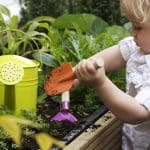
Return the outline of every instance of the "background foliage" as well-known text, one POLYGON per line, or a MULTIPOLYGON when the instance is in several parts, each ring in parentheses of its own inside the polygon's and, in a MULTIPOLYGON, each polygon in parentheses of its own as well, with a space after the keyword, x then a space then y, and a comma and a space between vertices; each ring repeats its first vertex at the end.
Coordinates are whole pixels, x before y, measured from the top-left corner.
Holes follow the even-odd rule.
POLYGON ((124 17, 121 15, 120 8, 120 0, 20 0, 20 2, 26 7, 23 7, 21 12, 22 16, 22 22, 32 19, 38 16, 48 16, 57 17, 64 14, 69 13, 69 14, 84 13, 88 13, 93 14, 100 17, 105 20, 105 21, 111 25, 114 24, 122 25, 126 21, 124 17))

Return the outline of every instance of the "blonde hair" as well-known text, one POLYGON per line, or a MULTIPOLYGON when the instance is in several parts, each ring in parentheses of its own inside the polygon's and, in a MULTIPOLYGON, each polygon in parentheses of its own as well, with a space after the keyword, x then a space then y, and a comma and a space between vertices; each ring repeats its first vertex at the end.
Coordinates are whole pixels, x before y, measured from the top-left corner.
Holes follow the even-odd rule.
POLYGON ((136 21, 138 20, 143 23, 150 23, 150 0, 120 0, 121 4, 121 8, 123 12, 128 19, 132 21, 136 21))

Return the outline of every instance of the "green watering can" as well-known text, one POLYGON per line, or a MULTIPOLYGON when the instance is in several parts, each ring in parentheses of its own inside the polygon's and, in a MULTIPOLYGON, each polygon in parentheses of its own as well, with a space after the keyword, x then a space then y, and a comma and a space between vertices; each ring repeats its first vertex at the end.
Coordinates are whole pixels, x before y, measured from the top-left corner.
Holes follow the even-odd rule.
POLYGON ((29 110, 32 111, 36 111, 37 98, 38 78, 38 72, 39 62, 34 60, 32 60, 16 55, 4 55, 0 56, 0 105, 4 105, 8 106, 9 109, 13 110, 16 114, 20 114, 23 109, 29 110))

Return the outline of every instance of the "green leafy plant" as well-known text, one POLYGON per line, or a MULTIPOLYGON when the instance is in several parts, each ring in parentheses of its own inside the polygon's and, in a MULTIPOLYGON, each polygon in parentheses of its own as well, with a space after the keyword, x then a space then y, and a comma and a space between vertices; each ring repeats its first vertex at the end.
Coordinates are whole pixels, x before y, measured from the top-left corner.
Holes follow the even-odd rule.
POLYGON ((69 28, 71 29, 75 27, 73 26, 77 24, 78 26, 81 30, 81 31, 86 33, 87 34, 92 34, 94 35, 104 31, 104 29, 108 26, 107 22, 106 22, 100 18, 94 15, 90 14, 75 14, 77 15, 71 14, 65 14, 65 15, 58 17, 53 24, 54 27, 61 28, 69 28))
MULTIPOLYGON (((42 103, 43 96, 44 98, 46 95, 42 93, 44 92, 42 88, 43 86, 45 75, 52 69, 64 63, 70 63, 74 66, 75 65, 81 60, 87 58, 96 53, 110 46, 117 44, 119 40, 120 40, 124 37, 129 35, 128 31, 124 28, 120 26, 115 25, 113 26, 109 26, 103 21, 92 15, 85 14, 81 15, 77 14, 79 15, 64 15, 57 18, 46 27, 41 26, 43 27, 38 26, 35 30, 39 29, 38 30, 47 34, 50 40, 48 41, 51 41, 47 44, 44 43, 44 49, 41 49, 41 51, 35 52, 31 55, 36 59, 40 61, 40 59, 44 67, 41 73, 40 80, 40 85, 41 89, 39 99, 42 103), (88 20, 89 18, 89 23, 87 28, 86 29, 82 23, 83 20, 88 20), (93 28, 93 24, 98 21, 100 25, 93 28), (45 29, 43 30, 40 29, 45 29)), ((124 80, 125 76, 124 72, 115 72, 109 74, 110 78, 120 87, 124 90, 124 80), (117 74, 117 78, 115 78, 116 76, 117 74)), ((88 92, 84 89, 79 92, 84 94, 82 95, 87 95, 86 92, 88 92)), ((30 25, 31 25, 33 21, 34 24, 36 19, 31 22, 30 20, 30 25)), ((42 22, 42 18, 40 21, 42 22)), ((30 26, 29 27, 26 26, 28 29, 30 26)))
MULTIPOLYGON (((37 124, 36 124, 29 120, 25 119, 18 118, 13 116, 3 115, 5 116, 0 116, 0 125, 12 138, 16 144, 20 147, 21 145, 21 129, 19 125, 20 124, 26 125, 36 128, 37 128, 41 127, 37 124)), ((47 150, 52 147, 53 144, 57 145, 61 147, 64 147, 64 145, 60 142, 53 138, 49 135, 45 133, 37 133, 39 134, 35 134, 35 138, 41 149, 42 150, 47 150)))
POLYGON ((32 23, 32 24, 25 32, 24 28, 19 28, 19 24, 18 17, 16 16, 12 16, 11 18, 10 12, 7 8, 2 5, 0 5, 0 39, 1 37, 0 46, 0 53, 3 55, 11 54, 15 54, 23 56, 30 55, 28 54, 33 53, 33 49, 35 51, 40 49, 43 43, 42 41, 45 40, 49 40, 48 36, 44 33, 41 33, 34 30, 37 28, 37 24, 32 23), (5 15, 10 19, 7 21, 5 20, 3 16, 4 15, 5 15))

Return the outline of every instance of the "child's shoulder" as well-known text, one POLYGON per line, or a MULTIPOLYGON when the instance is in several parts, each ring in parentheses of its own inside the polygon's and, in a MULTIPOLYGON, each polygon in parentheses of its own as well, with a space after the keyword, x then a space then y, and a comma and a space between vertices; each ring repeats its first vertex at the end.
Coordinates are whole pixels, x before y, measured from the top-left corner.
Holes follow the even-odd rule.
POLYGON ((123 39, 119 42, 119 45, 128 46, 128 47, 133 49, 134 47, 134 49, 138 47, 135 42, 133 37, 132 36, 128 36, 130 37, 127 37, 123 39))
POLYGON ((129 36, 131 37, 127 37, 120 41, 119 44, 120 50, 122 55, 126 62, 128 60, 131 55, 139 50, 139 48, 136 44, 133 37, 129 36))

